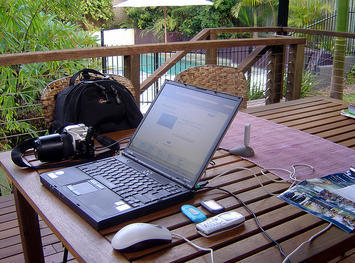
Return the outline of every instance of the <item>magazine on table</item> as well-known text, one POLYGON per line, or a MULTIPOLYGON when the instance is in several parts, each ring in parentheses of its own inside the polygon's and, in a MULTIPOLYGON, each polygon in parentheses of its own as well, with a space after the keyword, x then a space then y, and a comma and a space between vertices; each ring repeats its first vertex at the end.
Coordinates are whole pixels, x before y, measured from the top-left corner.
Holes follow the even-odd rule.
POLYGON ((332 223, 347 232, 352 232, 355 228, 355 168, 351 168, 345 172, 339 173, 331 174, 321 178, 308 179, 302 182, 279 195, 278 197, 283 200, 325 220, 332 223))

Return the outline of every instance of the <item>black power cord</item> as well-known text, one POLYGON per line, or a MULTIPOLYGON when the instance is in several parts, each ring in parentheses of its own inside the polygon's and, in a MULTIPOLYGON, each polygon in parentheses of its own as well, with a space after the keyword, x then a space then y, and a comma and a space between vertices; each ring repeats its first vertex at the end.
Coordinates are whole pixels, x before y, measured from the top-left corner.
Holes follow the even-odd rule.
POLYGON ((199 185, 200 186, 199 191, 200 189, 204 189, 219 190, 225 192, 232 196, 236 199, 247 209, 249 213, 253 216, 256 223, 259 228, 266 237, 277 246, 279 250, 281 255, 285 258, 287 257, 286 253, 283 250, 280 244, 271 237, 264 229, 261 225, 255 213, 248 207, 246 203, 242 200, 235 194, 225 189, 218 187, 210 187, 205 185, 205 182, 204 182, 199 185))

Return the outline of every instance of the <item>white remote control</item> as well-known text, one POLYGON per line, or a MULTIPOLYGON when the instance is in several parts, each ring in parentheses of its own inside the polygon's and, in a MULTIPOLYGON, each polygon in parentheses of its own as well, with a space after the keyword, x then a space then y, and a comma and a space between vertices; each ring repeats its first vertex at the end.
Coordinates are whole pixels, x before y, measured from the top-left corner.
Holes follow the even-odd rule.
POLYGON ((233 211, 229 211, 217 215, 206 220, 200 223, 196 224, 196 228, 202 236, 207 236, 220 231, 235 227, 245 221, 245 217, 241 214, 237 212, 233 211))

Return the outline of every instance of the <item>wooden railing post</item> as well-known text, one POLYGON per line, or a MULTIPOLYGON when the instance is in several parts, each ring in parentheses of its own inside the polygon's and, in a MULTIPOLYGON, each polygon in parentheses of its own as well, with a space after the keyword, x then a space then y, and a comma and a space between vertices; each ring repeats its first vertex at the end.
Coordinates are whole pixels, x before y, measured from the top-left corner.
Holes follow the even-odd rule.
POLYGON ((289 53, 288 70, 287 77, 286 96, 286 100, 292 100, 299 99, 301 96, 301 90, 303 70, 304 56, 305 45, 303 44, 291 44, 289 48, 289 53))
MULTIPOLYGON (((217 64, 217 48, 208 48, 206 54, 206 64, 217 64)), ((209 40, 215 40, 217 39, 217 35, 215 31, 211 30, 209 36, 209 40)))
POLYGON ((140 103, 140 92, 141 94, 140 87, 140 56, 141 55, 137 54, 136 55, 132 55, 124 56, 124 76, 129 79, 132 83, 134 87, 135 91, 135 99, 138 106, 140 103))
POLYGON ((283 87, 283 80, 285 64, 285 45, 275 46, 271 47, 271 52, 269 56, 269 60, 267 68, 267 79, 265 95, 265 100, 266 104, 278 103, 282 99, 283 87))

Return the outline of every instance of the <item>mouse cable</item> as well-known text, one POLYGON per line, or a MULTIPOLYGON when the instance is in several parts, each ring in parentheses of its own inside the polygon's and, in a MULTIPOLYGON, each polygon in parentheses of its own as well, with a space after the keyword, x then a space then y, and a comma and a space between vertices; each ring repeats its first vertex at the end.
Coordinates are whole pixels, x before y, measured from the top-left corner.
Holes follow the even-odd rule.
POLYGON ((245 202, 240 199, 237 195, 223 188, 219 187, 214 187, 204 186, 199 189, 205 189, 203 188, 214 190, 218 190, 223 191, 234 197, 236 199, 243 205, 254 218, 255 221, 258 227, 267 238, 277 246, 281 254, 285 259, 286 255, 282 248, 280 244, 271 237, 264 229, 261 225, 255 213, 249 208, 245 202))
POLYGON ((298 250, 306 244, 311 242, 316 238, 328 230, 333 224, 332 223, 328 223, 330 224, 323 229, 309 238, 308 240, 304 242, 295 249, 286 257, 285 258, 282 262, 282 263, 289 262, 290 257, 295 254, 298 250))
POLYGON ((213 250, 212 248, 204 248, 197 245, 191 241, 189 240, 185 237, 179 234, 172 232, 171 233, 173 236, 178 237, 184 240, 194 247, 203 251, 207 251, 210 252, 211 258, 211 263, 214 263, 214 259, 213 250))

